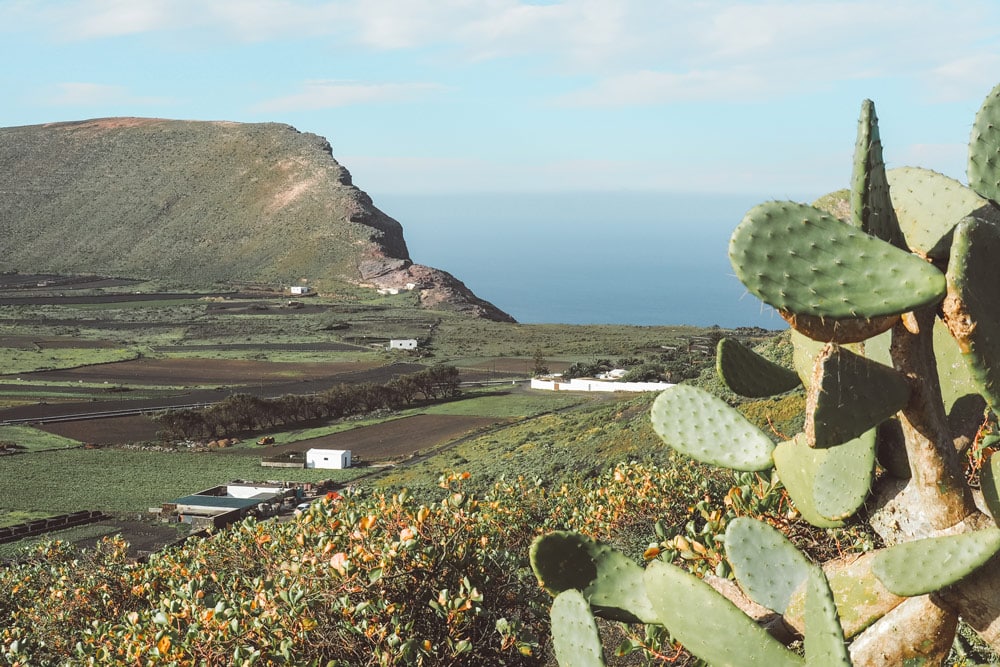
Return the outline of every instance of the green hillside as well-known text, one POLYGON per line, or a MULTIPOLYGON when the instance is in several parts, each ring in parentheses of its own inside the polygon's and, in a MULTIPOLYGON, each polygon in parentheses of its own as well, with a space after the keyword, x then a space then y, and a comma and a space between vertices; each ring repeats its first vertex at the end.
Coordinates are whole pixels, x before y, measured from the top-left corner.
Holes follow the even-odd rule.
POLYGON ((304 278, 321 290, 347 282, 385 288, 417 284, 424 302, 470 310, 495 319, 510 318, 476 297, 451 275, 411 263, 400 223, 376 209, 369 196, 352 185, 350 173, 333 158, 331 146, 324 138, 277 123, 249 124, 130 118, 112 118, 0 129, 0 225, 5 235, 0 271, 90 273, 200 285, 249 281, 288 286, 304 278))

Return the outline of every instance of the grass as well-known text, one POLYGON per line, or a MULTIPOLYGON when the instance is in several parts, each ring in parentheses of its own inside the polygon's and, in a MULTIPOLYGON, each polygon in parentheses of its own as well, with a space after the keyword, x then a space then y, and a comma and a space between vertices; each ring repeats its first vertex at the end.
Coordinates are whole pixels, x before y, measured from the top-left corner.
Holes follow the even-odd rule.
POLYGON ((382 486, 432 489, 441 474, 454 471, 469 471, 476 486, 486 487, 499 479, 521 476, 551 484, 558 484, 571 479, 587 478, 601 473, 616 462, 635 459, 663 462, 674 459, 672 452, 665 447, 652 430, 647 411, 656 394, 644 394, 636 396, 614 396, 604 401, 583 404, 573 409, 556 413, 545 413, 461 442, 413 465, 395 468, 380 476, 377 483, 382 486))
POLYGON ((46 432, 29 426, 9 425, 2 425, 0 429, 0 442, 7 441, 18 445, 30 452, 35 451, 54 449, 63 449, 81 446, 79 441, 46 432))
POLYGON ((47 518, 54 515, 53 513, 31 510, 16 510, 16 511, 0 509, 0 527, 7 527, 31 521, 38 519, 47 518))
POLYGON ((513 392, 490 390, 480 395, 471 394, 461 400, 451 401, 419 409, 417 412, 424 414, 493 417, 506 418, 528 417, 542 413, 574 406, 598 400, 594 395, 578 393, 541 392, 519 391, 513 392))
POLYGON ((10 348, 0 348, 0 368, 4 374, 10 375, 43 370, 75 368, 75 367, 136 359, 139 353, 133 349, 67 348, 46 349, 41 351, 10 348))
POLYGON ((143 511, 174 499, 235 479, 258 480, 319 481, 327 478, 345 482, 368 471, 364 468, 354 468, 342 471, 307 469, 262 468, 256 458, 212 453, 175 453, 105 449, 94 450, 74 449, 42 452, 5 457, 0 468, 0 486, 4 491, 0 504, 0 510, 17 511, 69 512, 86 509, 113 512, 143 511))

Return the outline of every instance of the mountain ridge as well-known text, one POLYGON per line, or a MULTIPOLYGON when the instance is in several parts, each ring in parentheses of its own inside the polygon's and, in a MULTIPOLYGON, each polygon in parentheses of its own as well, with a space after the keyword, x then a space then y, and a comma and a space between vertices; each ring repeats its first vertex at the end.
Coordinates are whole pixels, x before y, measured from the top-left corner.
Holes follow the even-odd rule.
POLYGON ((0 251, 0 270, 26 269, 59 273, 91 273, 203 283, 250 281, 289 285, 305 280, 322 292, 344 282, 375 288, 418 290, 422 306, 463 311, 493 320, 514 321, 508 314, 478 297, 452 274, 412 262, 400 223, 377 208, 369 196, 354 185, 349 171, 334 158, 331 144, 326 138, 280 123, 247 123, 118 117, 0 128, 0 226, 6 238, 0 251))

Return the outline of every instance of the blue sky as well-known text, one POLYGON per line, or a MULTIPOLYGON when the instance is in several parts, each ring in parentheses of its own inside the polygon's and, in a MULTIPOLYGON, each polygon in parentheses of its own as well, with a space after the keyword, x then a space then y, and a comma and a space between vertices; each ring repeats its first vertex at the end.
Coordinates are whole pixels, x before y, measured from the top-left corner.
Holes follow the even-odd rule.
POLYGON ((516 0, 1 0, 0 5, 0 127, 120 115, 255 122, 277 121, 326 136, 361 188, 373 193, 433 193, 595 191, 733 192, 780 198, 814 196, 847 185, 859 102, 875 99, 889 167, 916 163, 964 180, 965 147, 974 112, 1000 76, 1000 4, 992 0, 809 1, 583 0, 520 2, 516 0))

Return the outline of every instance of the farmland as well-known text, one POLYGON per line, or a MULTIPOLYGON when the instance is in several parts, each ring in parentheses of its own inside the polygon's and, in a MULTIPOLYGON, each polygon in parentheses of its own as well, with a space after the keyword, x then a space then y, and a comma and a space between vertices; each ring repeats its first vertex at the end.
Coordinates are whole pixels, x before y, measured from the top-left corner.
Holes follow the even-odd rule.
POLYGON ((483 471, 483 480, 526 469, 545 475, 588 468, 600 452, 559 449, 558 456, 526 441, 525 433, 552 433, 557 413, 592 410, 634 399, 530 391, 521 386, 540 355, 554 372, 602 357, 652 358, 666 349, 684 348, 707 331, 683 327, 569 327, 499 323, 414 308, 408 295, 378 296, 351 288, 293 303, 277 290, 235 288, 209 291, 165 290, 156 284, 92 277, 70 279, 11 275, 0 281, 0 442, 17 454, 0 457, 0 521, 83 509, 108 511, 125 520, 173 498, 232 479, 334 480, 344 485, 361 476, 366 484, 405 484, 428 489, 442 472, 457 466, 483 471), (267 400, 289 395, 310 396, 338 387, 380 384, 439 365, 457 366, 462 381, 481 385, 466 387, 456 400, 421 402, 403 409, 330 421, 321 419, 269 429, 276 444, 260 448, 253 433, 229 433, 240 443, 206 452, 205 441, 167 441, 155 415, 166 409, 213 404, 240 393, 267 400), (303 451, 311 447, 350 449, 363 465, 348 471, 260 468, 259 458, 303 451), (420 344, 417 353, 388 352, 389 338, 416 338, 420 344))

